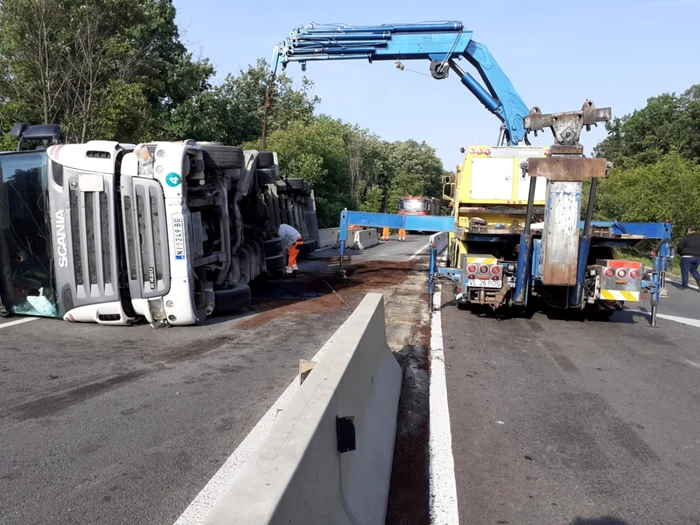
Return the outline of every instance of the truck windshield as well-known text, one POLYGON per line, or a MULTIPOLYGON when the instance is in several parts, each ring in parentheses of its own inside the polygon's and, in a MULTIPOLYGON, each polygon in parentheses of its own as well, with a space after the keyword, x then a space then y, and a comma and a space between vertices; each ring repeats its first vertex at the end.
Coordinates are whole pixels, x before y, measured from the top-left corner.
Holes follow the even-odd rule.
POLYGON ((401 200, 400 203, 399 209, 408 211, 417 212, 425 211, 426 207, 425 208, 425 203, 423 200, 413 199, 409 199, 405 200, 401 200))
POLYGON ((47 154, 43 151, 24 151, 0 154, 0 295, 4 306, 10 313, 50 317, 56 317, 58 312, 54 286, 51 235, 48 218, 47 154))

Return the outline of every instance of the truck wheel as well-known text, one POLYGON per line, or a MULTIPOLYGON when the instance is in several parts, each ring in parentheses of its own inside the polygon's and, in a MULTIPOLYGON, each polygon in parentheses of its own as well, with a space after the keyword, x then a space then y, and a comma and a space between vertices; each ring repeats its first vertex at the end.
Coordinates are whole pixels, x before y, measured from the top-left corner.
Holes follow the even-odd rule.
POLYGON ((617 310, 614 308, 607 307, 603 305, 597 304, 591 305, 586 305, 585 311, 585 315, 588 320, 593 321, 604 321, 609 319, 617 310))
POLYGON ((204 164, 207 169, 242 169, 245 165, 245 159, 243 151, 241 148, 212 143, 199 144, 202 146, 204 164))
POLYGON ((251 300, 251 288, 246 284, 236 284, 234 288, 215 291, 215 307, 213 313, 214 315, 227 314, 233 313, 249 307, 251 300))
POLYGON ((266 257, 266 264, 268 273, 273 273, 277 271, 281 270, 285 267, 286 263, 286 258, 285 254, 281 254, 276 256, 266 257))
POLYGON ((260 168, 256 170, 257 181, 259 186, 261 186, 274 183, 277 179, 277 174, 275 168, 260 168))
POLYGON ((264 254, 266 258, 270 257, 277 256, 283 253, 284 249, 283 242, 281 238, 272 238, 274 239, 264 240, 264 254))
POLYGON ((264 151, 259 151, 257 159, 257 166, 260 170, 260 168, 271 168, 275 166, 274 156, 272 152, 264 151))

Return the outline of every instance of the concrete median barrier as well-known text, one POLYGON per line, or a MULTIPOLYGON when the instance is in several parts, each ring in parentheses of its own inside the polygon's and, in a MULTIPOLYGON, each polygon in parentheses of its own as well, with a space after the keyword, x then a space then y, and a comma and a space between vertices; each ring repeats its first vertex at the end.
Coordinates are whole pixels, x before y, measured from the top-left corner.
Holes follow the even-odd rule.
POLYGON ((368 294, 348 319, 327 342, 316 364, 294 395, 287 408, 281 413, 268 434, 212 509, 204 521, 206 525, 321 524, 384 524, 392 465, 398 405, 402 378, 401 369, 387 344, 385 322, 384 300, 382 294, 368 294))
POLYGON ((351 248, 358 250, 363 250, 368 248, 379 244, 379 236, 377 230, 374 228, 369 228, 366 230, 356 230, 354 233, 354 241, 351 248))
POLYGON ((329 228, 325 229, 319 229, 319 248, 333 247, 338 246, 339 228, 329 228))
POLYGON ((449 232, 439 232, 431 235, 429 243, 430 243, 430 246, 435 245, 438 253, 439 254, 447 248, 449 241, 449 232))

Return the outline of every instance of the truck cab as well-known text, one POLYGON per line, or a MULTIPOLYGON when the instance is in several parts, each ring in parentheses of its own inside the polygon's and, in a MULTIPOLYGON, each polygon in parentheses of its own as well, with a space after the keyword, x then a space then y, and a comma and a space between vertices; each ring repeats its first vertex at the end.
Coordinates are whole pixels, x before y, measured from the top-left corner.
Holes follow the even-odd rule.
MULTIPOLYGON (((153 324, 185 325, 198 324, 214 313, 230 313, 249 306, 251 296, 250 283, 263 273, 273 273, 284 268, 285 254, 276 230, 282 222, 294 225, 313 247, 318 237, 313 189, 302 181, 281 179, 276 154, 192 140, 181 142, 156 142, 137 145, 95 140, 84 144, 61 144, 54 140, 47 148, 0 153, 0 295, 4 313, 60 318, 67 321, 122 325, 144 319, 153 324)), ((32 127, 25 128, 24 137, 31 136, 32 127)))

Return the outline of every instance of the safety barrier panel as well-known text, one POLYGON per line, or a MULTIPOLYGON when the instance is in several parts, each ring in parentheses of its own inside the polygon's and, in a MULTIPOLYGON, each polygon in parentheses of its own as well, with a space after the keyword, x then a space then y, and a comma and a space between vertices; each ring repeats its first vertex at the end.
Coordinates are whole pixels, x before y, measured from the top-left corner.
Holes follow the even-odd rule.
POLYGON ((331 524, 384 525, 392 465, 402 372, 386 341, 384 298, 381 294, 367 294, 355 311, 327 342, 312 370, 232 484, 216 503, 205 520, 206 525, 331 524))
POLYGON ((448 246, 449 240, 449 232, 440 232, 433 234, 430 238, 430 246, 435 245, 437 250, 438 254, 442 252, 448 246))
POLYGON ((354 232, 354 242, 351 249, 362 250, 379 244, 379 236, 376 228, 369 228, 366 230, 358 230, 354 232))
POLYGON ((338 245, 339 228, 329 228, 325 229, 319 229, 319 248, 334 247, 338 245))

